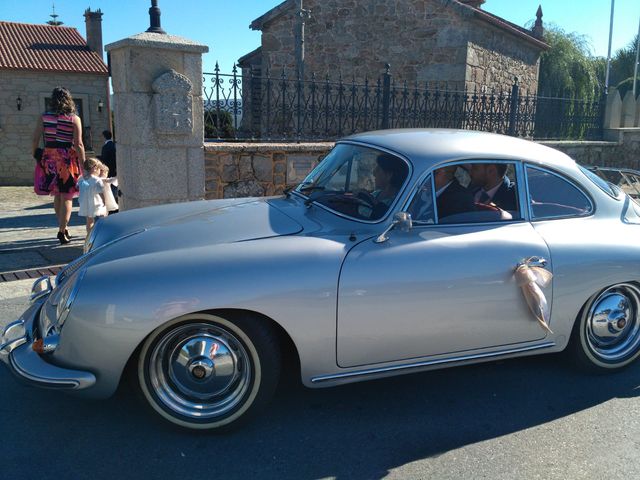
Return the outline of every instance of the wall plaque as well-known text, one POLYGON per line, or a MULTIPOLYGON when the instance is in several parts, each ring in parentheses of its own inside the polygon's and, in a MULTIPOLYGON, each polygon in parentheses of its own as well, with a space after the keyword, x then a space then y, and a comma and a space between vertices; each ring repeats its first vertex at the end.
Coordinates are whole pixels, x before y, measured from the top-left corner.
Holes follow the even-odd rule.
POLYGON ((154 125, 157 133, 164 134, 177 134, 190 135, 193 130, 192 85, 191 81, 185 76, 173 70, 171 70, 159 76, 152 84, 153 91, 154 125))

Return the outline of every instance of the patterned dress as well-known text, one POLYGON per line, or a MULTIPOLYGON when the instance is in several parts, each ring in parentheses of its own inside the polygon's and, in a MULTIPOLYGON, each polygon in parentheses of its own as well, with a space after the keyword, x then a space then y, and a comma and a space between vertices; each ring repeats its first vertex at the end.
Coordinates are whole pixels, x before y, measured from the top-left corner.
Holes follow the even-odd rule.
POLYGON ((82 173, 77 154, 72 145, 73 139, 73 114, 68 115, 64 114, 44 113, 42 117, 45 146, 41 160, 36 166, 34 185, 35 192, 39 195, 60 195, 67 200, 78 196, 77 181, 82 173))

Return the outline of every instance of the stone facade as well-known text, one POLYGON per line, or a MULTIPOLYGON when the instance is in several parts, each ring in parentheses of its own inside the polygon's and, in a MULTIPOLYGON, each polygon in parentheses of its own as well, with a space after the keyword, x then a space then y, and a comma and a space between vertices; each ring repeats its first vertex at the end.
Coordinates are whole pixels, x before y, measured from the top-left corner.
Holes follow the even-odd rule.
MULTIPOLYGON (((329 142, 321 143, 279 144, 266 144, 209 143, 205 144, 205 165, 206 171, 205 190, 207 199, 231 198, 253 196, 265 196, 281 194, 286 185, 301 182, 300 175, 296 179, 288 178, 291 164, 301 159, 308 159, 308 165, 315 165, 330 151, 334 144, 329 142)), ((590 165, 626 168, 640 170, 640 128, 611 130, 606 132, 610 141, 541 141, 540 143, 564 152, 582 165, 590 165)))
POLYGON ((334 144, 327 143, 279 144, 271 143, 267 144, 207 143, 205 147, 205 190, 207 199, 246 197, 251 196, 267 196, 281 194, 288 184, 299 183, 304 175, 328 153, 334 144), (296 162, 310 167, 298 172, 292 172, 296 162))
POLYGON ((571 141, 543 141, 539 143, 555 148, 565 153, 581 164, 605 167, 627 168, 640 170, 640 128, 605 129, 605 138, 609 141, 587 141, 583 142, 571 141))
POLYGON ((110 128, 108 77, 103 75, 39 72, 32 72, 16 70, 3 70, 0 76, 0 185, 30 185, 33 181, 34 160, 31 155, 32 134, 41 114, 45 109, 45 98, 50 97, 53 88, 60 85, 67 87, 72 93, 73 97, 82 107, 81 117, 85 131, 85 138, 91 138, 91 144, 84 145, 86 149, 99 152, 103 143, 101 132, 110 128), (22 101, 21 110, 17 109, 17 97, 22 101), (102 113, 98 111, 98 101, 103 103, 102 113))
POLYGON ((144 32, 105 46, 111 57, 112 78, 115 122, 118 128, 118 179, 121 192, 120 209, 125 210, 158 204, 196 200, 204 197, 204 119, 202 91, 202 55, 209 47, 178 36, 144 32))
MULTIPOLYGON (((516 77, 524 91, 534 93, 537 89, 539 55, 545 45, 511 24, 507 30, 499 27, 495 17, 451 0, 305 0, 304 7, 312 11, 311 18, 306 21, 305 34, 305 72, 308 77, 313 72, 335 78, 340 74, 346 79, 377 78, 384 70, 386 63, 391 63, 394 78, 410 82, 431 82, 446 83, 453 88, 509 90, 516 77)), ((269 69, 272 75, 278 74, 284 68, 290 76, 296 72, 295 37, 297 20, 294 7, 284 9, 286 2, 273 10, 284 13, 263 20, 257 19, 251 27, 262 29, 262 41, 260 65, 263 74, 269 69)), ((256 65, 255 56, 250 63, 256 65)))

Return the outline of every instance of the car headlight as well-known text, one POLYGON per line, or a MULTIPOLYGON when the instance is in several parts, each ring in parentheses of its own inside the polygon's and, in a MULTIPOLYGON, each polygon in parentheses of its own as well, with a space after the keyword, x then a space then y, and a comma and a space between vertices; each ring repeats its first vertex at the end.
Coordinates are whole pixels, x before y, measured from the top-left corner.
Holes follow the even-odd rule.
POLYGON ((43 305, 40 311, 38 322, 40 337, 33 345, 33 349, 39 353, 50 353, 57 347, 61 330, 77 295, 86 269, 81 269, 77 274, 68 279, 64 284, 54 290, 52 294, 43 305))

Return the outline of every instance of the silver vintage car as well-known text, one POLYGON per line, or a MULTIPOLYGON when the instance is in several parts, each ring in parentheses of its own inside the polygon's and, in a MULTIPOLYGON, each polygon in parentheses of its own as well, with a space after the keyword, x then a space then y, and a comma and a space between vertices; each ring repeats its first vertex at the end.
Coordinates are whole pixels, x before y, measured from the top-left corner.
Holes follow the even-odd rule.
POLYGON ((580 366, 599 371, 618 371, 640 355, 640 207, 618 188, 556 150, 524 140, 479 131, 419 130, 382 130, 341 139, 304 181, 280 197, 202 201, 131 210, 99 221, 87 239, 84 255, 64 268, 55 278, 40 278, 33 286, 30 307, 2 333, 0 355, 14 374, 29 383, 98 398, 110 397, 127 371, 149 406, 167 421, 192 429, 224 429, 237 425, 269 400, 282 373, 297 372, 307 387, 326 387, 357 381, 485 361, 567 350, 580 366))

